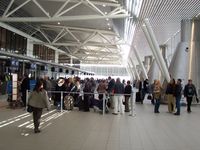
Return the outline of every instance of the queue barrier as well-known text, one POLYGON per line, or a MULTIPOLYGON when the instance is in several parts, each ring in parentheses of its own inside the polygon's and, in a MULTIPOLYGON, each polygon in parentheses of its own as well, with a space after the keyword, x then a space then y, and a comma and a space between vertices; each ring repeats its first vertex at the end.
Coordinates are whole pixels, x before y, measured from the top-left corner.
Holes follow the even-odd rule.
MULTIPOLYGON (((82 96, 86 94, 90 95, 99 94, 103 94, 103 115, 105 115, 106 107, 106 95, 113 96, 117 95, 121 95, 125 96, 126 95, 130 96, 131 111, 130 112, 129 116, 135 116, 134 100, 133 95, 134 95, 133 91, 131 94, 112 94, 104 93, 92 92, 94 93, 88 92, 74 92, 58 91, 47 91, 47 93, 49 93, 54 94, 59 93, 61 94, 60 107, 60 112, 63 113, 63 102, 64 94, 69 94, 67 95, 74 94, 79 94, 79 96, 82 96)), ((26 93, 27 97, 26 95, 26 104, 28 104, 28 100, 29 94, 31 91, 27 90, 26 93)), ((27 106, 26 107, 27 109, 27 106)))

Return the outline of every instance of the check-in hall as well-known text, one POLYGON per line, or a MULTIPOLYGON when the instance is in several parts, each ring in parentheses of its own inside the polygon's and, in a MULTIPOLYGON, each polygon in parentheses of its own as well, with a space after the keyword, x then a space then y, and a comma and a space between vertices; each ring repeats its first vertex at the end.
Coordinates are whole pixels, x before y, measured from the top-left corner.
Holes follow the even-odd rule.
POLYGON ((199 103, 200 89, 200 0, 195 0, 0 0, 0 150, 7 150, 115 150, 200 150, 200 107, 199 103))

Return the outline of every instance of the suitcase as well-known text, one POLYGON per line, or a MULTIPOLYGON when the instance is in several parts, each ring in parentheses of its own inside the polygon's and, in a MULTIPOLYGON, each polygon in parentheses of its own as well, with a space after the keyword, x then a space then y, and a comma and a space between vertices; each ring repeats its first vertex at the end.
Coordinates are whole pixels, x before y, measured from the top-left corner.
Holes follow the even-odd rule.
POLYGON ((73 110, 74 104, 74 100, 72 96, 65 96, 64 99, 64 108, 67 110, 73 110))

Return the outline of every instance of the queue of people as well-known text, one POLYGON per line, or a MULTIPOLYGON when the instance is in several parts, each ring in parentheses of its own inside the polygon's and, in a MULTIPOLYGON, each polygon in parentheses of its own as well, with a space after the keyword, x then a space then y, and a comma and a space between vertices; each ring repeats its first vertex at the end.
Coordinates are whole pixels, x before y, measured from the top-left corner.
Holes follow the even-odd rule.
MULTIPOLYGON (((31 106, 33 114, 34 130, 35 133, 39 133, 40 118, 41 118, 43 108, 50 109, 50 100, 54 100, 54 106, 59 107, 61 106, 61 98, 63 98, 63 109, 65 109, 64 100, 64 96, 73 96, 74 102, 79 101, 81 96, 83 111, 90 111, 91 102, 95 97, 96 92, 98 92, 98 97, 99 101, 103 101, 105 94, 109 99, 109 106, 112 111, 113 115, 123 114, 130 111, 130 107, 129 106, 131 94, 133 93, 133 88, 130 81, 125 82, 124 80, 121 82, 120 78, 114 79, 110 77, 105 80, 94 80, 93 78, 82 80, 78 77, 71 78, 70 76, 68 79, 62 78, 57 79, 59 80, 49 79, 47 76, 42 79, 38 79, 36 83, 35 87, 31 93, 28 98, 28 105, 31 106), (61 97, 61 91, 63 91, 63 95, 61 97)), ((167 84, 166 89, 163 88, 159 80, 154 80, 154 84, 150 85, 148 79, 147 79, 142 82, 139 82, 139 90, 142 94, 142 105, 146 94, 152 94, 152 101, 154 101, 154 113, 161 113, 159 112, 162 94, 165 93, 168 105, 168 112, 176 115, 180 115, 181 111, 181 103, 180 105, 182 93, 186 99, 187 103, 187 112, 191 114, 191 105, 194 95, 196 98, 197 102, 199 102, 194 84, 192 84, 192 80, 188 80, 188 81, 183 90, 182 83, 181 85, 182 80, 180 78, 176 81, 173 79, 167 84)), ((30 89, 28 85, 29 78, 25 75, 21 82, 22 100, 24 106, 26 106, 26 98, 25 91, 30 89)))

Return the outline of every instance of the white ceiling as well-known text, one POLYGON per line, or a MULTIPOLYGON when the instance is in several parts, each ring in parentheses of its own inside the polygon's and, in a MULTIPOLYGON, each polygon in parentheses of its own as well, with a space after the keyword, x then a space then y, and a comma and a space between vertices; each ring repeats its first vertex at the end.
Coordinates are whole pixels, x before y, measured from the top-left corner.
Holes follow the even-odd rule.
POLYGON ((139 15, 136 30, 134 36, 133 44, 136 45, 137 49, 139 50, 141 55, 144 56, 151 54, 151 53, 150 49, 143 32, 142 31, 141 26, 143 22, 143 19, 148 18, 154 31, 157 40, 160 45, 165 44, 166 41, 170 38, 179 30, 180 30, 180 24, 182 19, 190 19, 194 17, 200 13, 200 0, 143 0, 143 1, 139 15))
POLYGON ((36 32, 32 32, 32 36, 38 35, 43 36, 44 41, 36 44, 46 44, 52 45, 56 47, 65 47, 70 55, 80 60, 84 63, 101 63, 120 64, 122 61, 121 55, 118 55, 121 51, 118 45, 120 41, 120 38, 116 28, 115 27, 113 22, 113 18, 120 20, 130 15, 121 6, 117 0, 50 0, 10 0, 8 4, 7 8, 5 7, 4 13, 0 20, 4 22, 26 22, 37 27, 35 27, 36 32), (23 11, 28 13, 20 16, 15 13, 23 10, 23 11))
MULTIPOLYGON (((30 17, 16 16, 15 13, 8 15, 11 12, 17 7, 26 1, 24 0, 9 0, 14 4, 5 14, 5 16, 0 17, 0 21, 7 22, 27 22, 28 24, 35 25, 37 30, 34 34, 42 35, 44 38, 44 43, 58 47, 62 45, 66 47, 71 55, 79 59, 84 63, 98 63, 119 64, 123 61, 121 55, 123 53, 118 45, 123 44, 122 39, 127 37, 123 37, 125 29, 124 20, 128 15, 124 8, 126 8, 125 4, 128 3, 134 5, 131 7, 127 6, 128 12, 132 19, 129 20, 129 26, 136 26, 135 32, 130 35, 133 39, 132 44, 135 44, 142 58, 147 55, 151 55, 150 49, 143 33, 140 27, 143 23, 143 19, 148 18, 154 31, 159 44, 164 44, 166 40, 173 36, 180 28, 180 20, 192 18, 200 13, 200 0, 142 0, 141 8, 137 18, 135 17, 137 15, 133 6, 137 5, 141 0, 73 0, 26 0, 27 4, 15 12, 23 10, 28 13, 30 17), (66 6, 59 12, 57 17, 53 17, 56 12, 66 4, 66 6), (69 9, 73 6, 76 6, 72 9, 69 9), (112 11, 112 15, 108 14, 112 11), (105 19, 109 17, 109 21, 105 19), (57 24, 59 20, 60 25, 57 24), (66 13, 60 13, 66 11, 66 13)), ((3 11, 6 12, 6 6, 3 11)), ((130 29, 126 31, 130 33, 130 29)))

